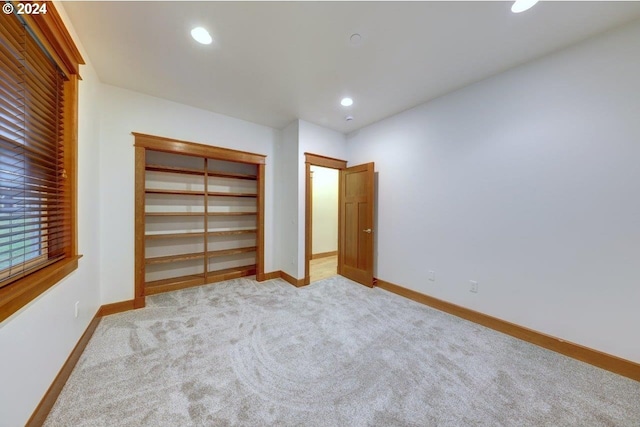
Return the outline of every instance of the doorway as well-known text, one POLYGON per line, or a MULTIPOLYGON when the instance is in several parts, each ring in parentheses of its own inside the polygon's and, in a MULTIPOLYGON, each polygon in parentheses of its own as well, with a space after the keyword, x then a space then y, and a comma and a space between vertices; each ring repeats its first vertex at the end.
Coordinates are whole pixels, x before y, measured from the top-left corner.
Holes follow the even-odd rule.
POLYGON ((346 161, 313 154, 305 153, 306 176, 305 201, 305 272, 304 285, 308 285, 311 281, 311 263, 313 256, 313 200, 312 167, 317 166, 338 170, 339 174, 338 184, 338 225, 337 274, 369 287, 374 285, 373 273, 374 269, 374 241, 373 237, 375 180, 374 179, 374 163, 367 163, 347 168, 346 161))
POLYGON ((307 286, 312 280, 312 266, 313 268, 313 281, 332 276, 337 273, 338 254, 339 250, 338 237, 338 186, 339 171, 346 168, 347 161, 321 156, 305 152, 306 178, 305 215, 305 277, 304 282, 307 286), (332 222, 331 210, 335 210, 335 223, 332 222), (315 187, 317 199, 314 205, 314 187, 315 187), (332 236, 335 236, 335 247, 332 243, 334 240, 332 236), (320 236, 324 231, 329 234, 320 236), (331 201, 335 195, 335 204, 331 201), (314 173, 315 175, 316 185, 314 186, 314 173), (335 178, 335 185, 331 184, 335 178))
POLYGON ((337 275, 338 259, 338 230, 339 208, 338 200, 339 182, 339 170, 319 166, 311 165, 310 177, 311 209, 311 226, 312 246, 310 266, 310 283, 337 275))

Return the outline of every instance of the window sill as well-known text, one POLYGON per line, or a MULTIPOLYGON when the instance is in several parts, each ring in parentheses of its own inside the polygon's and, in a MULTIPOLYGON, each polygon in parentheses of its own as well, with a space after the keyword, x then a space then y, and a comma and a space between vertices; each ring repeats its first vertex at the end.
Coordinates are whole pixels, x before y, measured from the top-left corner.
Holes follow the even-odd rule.
POLYGON ((29 303, 68 275, 78 267, 78 261, 83 255, 77 255, 72 257, 61 260, 53 264, 35 272, 5 287, 0 289, 0 323, 29 303))

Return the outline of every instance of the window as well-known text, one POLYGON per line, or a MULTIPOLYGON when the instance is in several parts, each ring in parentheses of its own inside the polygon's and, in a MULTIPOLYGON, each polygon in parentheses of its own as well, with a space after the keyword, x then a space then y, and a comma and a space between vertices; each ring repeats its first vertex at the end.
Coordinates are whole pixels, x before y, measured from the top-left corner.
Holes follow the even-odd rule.
POLYGON ((76 239, 75 158, 77 131, 77 69, 82 60, 71 40, 54 8, 50 7, 47 15, 33 16, 0 14, 0 322, 9 316, 77 267, 76 239))

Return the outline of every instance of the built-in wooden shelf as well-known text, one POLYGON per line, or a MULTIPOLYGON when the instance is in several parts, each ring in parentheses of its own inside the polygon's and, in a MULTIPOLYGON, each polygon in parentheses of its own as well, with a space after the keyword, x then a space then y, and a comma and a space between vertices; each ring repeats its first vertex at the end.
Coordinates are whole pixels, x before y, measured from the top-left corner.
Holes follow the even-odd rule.
MULTIPOLYGON (((168 173, 188 174, 197 175, 205 175, 205 170, 203 169, 188 168, 151 164, 149 164, 144 168, 148 171, 152 171, 168 173)), ((207 175, 211 177, 234 178, 248 180, 257 180, 257 175, 217 171, 206 171, 207 175)))
POLYGON ((257 274, 256 273, 256 264, 251 265, 243 266, 211 271, 207 273, 206 283, 212 283, 220 281, 229 280, 235 278, 243 277, 257 274))
POLYGON ((257 212, 208 212, 207 215, 210 216, 242 216, 253 215, 257 215, 257 212))
POLYGON ((216 231, 208 231, 207 234, 209 236, 221 236, 234 235, 249 234, 253 234, 257 233, 257 229, 246 229, 242 230, 238 230, 216 231))
POLYGON ((210 192, 187 190, 156 189, 149 188, 145 190, 145 194, 152 194, 175 195, 183 195, 204 196, 205 194, 212 197, 228 197, 251 198, 256 198, 258 194, 252 193, 226 192, 210 192))
POLYGON ((257 180, 257 176, 255 175, 236 173, 216 171, 208 171, 207 175, 211 177, 234 178, 238 179, 251 180, 257 180))
POLYGON ((204 252, 200 252, 196 253, 190 253, 174 255, 146 258, 144 263, 148 265, 153 264, 157 264, 174 262, 191 260, 202 259, 204 258, 205 254, 204 252))
POLYGON ((248 234, 256 234, 258 229, 241 229, 239 230, 209 231, 205 233, 204 231, 200 232, 186 232, 164 233, 159 233, 145 234, 145 239, 151 240, 158 239, 185 238, 198 237, 210 236, 226 236, 248 234))
POLYGON ((237 248, 203 252, 181 254, 147 258, 146 258, 144 263, 148 265, 153 264, 157 264, 198 259, 201 259, 205 257, 210 258, 245 253, 254 252, 258 249, 256 246, 237 248))
POLYGON ((204 169, 182 168, 184 167, 166 166, 162 165, 148 164, 145 169, 148 171, 152 171, 170 173, 188 174, 197 175, 204 175, 205 173, 204 169))
POLYGON ((226 236, 248 234, 253 234, 257 233, 257 229, 244 229, 240 230, 230 230, 218 231, 198 232, 186 232, 166 233, 162 233, 146 234, 144 238, 150 240, 159 239, 184 238, 205 237, 205 235, 210 236, 226 236))
POLYGON ((145 239, 153 240, 154 239, 160 239, 181 238, 202 237, 206 236, 204 232, 185 232, 181 233, 168 233, 146 234, 145 239))
POLYGON ((207 257, 210 258, 237 254, 244 253, 255 252, 257 249, 256 245, 251 247, 247 247, 231 249, 220 250, 210 251, 207 252, 207 257))
POLYGON ((157 189, 149 189, 149 188, 145 190, 145 193, 149 194, 153 194, 176 195, 185 195, 200 196, 204 196, 206 192, 202 191, 182 190, 157 189))
POLYGON ((199 216, 204 217, 206 213, 202 212, 145 212, 145 216, 195 216, 199 216))
MULTIPOLYGON (((205 216, 204 212, 146 212, 145 215, 148 216, 205 216)), ((244 216, 257 215, 257 212, 208 212, 206 215, 211 216, 244 216)))
POLYGON ((197 286, 243 277, 254 275, 256 274, 256 264, 212 271, 208 272, 206 278, 204 274, 189 275, 147 282, 145 284, 145 295, 152 295, 164 292, 172 291, 197 286))
POLYGON ((265 155, 135 133, 135 180, 136 189, 135 206, 135 299, 150 295, 226 280, 254 275, 262 278, 264 271, 264 247, 265 155), (226 266, 250 264, 238 267, 226 268, 226 266))
POLYGON ((151 295, 169 291, 182 289, 195 286, 203 285, 205 282, 204 274, 198 274, 194 275, 189 275, 147 282, 145 284, 145 295, 151 295))
POLYGON ((207 194, 208 196, 217 197, 237 197, 256 198, 258 194, 252 193, 242 193, 222 192, 208 192, 207 194))

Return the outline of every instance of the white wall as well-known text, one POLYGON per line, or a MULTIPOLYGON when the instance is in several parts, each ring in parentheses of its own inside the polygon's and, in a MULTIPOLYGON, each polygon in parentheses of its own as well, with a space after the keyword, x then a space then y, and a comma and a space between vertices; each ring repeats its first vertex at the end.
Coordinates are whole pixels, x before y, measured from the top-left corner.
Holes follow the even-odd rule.
POLYGON ((305 278, 305 192, 306 186, 305 153, 311 153, 333 158, 346 159, 346 138, 344 134, 313 124, 300 120, 295 120, 282 131, 282 137, 277 146, 277 188, 276 192, 277 220, 276 244, 279 269, 297 279, 305 278))
POLYGON ((362 129, 348 137, 349 162, 375 161, 378 177, 376 277, 567 340, 640 362, 640 289, 637 269, 640 264, 640 61, 640 22, 626 27, 481 82, 362 129), (469 293, 469 280, 479 281, 479 294, 469 293), (427 270, 436 271, 436 282, 427 281, 427 270))
MULTIPOLYGON (((0 427, 24 426, 98 309, 100 305, 98 267, 99 258, 98 235, 99 199, 96 191, 99 185, 97 150, 98 152, 98 81, 92 65, 81 66, 82 79, 79 90, 78 195, 78 235, 79 253, 83 254, 77 270, 5 321, 0 323, 0 427), (79 318, 74 318, 74 303, 80 301, 79 318)), ((88 64, 90 60, 79 43, 60 4, 55 3, 88 64)))
POLYGON ((305 153, 310 153, 345 160, 347 160, 347 148, 345 135, 339 132, 322 127, 299 119, 298 182, 298 273, 297 278, 303 278, 305 274, 305 204, 306 175, 305 153))
POLYGON ((298 205, 298 139, 299 125, 298 121, 294 121, 282 131, 282 137, 277 146, 276 161, 276 207, 277 211, 276 238, 277 268, 296 278, 298 270, 298 205))
POLYGON ((274 240, 274 182, 275 170, 274 151, 281 132, 275 129, 108 85, 102 85, 100 152, 100 190, 101 210, 100 233, 100 273, 103 304, 132 299, 134 295, 134 140, 132 131, 257 153, 266 155, 265 208, 265 272, 276 270, 273 255, 275 251, 274 240))
POLYGON ((337 251, 338 241, 338 186, 339 170, 315 166, 311 166, 311 170, 313 174, 312 203, 312 254, 317 254, 337 251))

